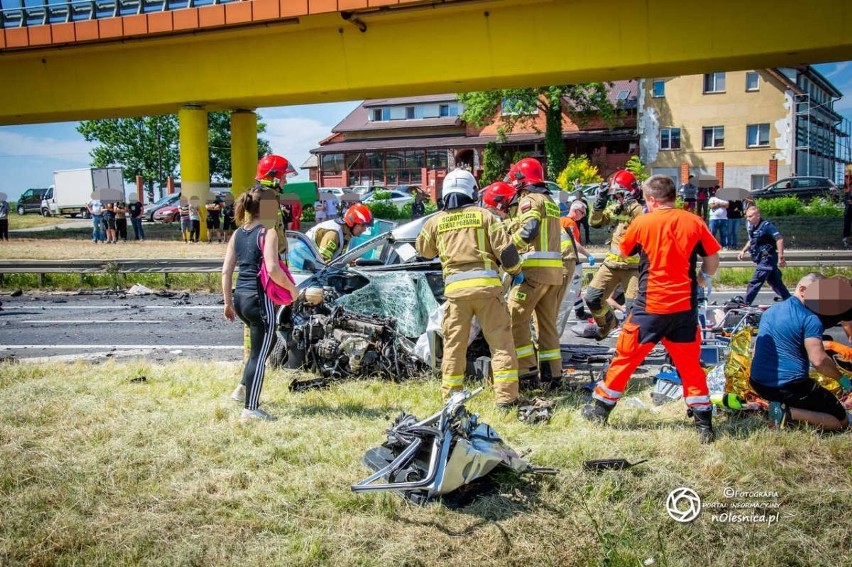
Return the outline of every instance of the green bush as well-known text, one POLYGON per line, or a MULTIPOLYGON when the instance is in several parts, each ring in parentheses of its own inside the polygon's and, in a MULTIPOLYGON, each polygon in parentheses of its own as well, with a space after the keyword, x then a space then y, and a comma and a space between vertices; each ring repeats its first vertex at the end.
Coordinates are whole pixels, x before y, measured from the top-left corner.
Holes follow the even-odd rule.
POLYGON ((835 203, 827 199, 818 197, 813 199, 805 208, 805 214, 812 216, 837 217, 843 217, 843 207, 839 203, 835 203))
POLYGON ((301 222, 315 222, 315 213, 314 209, 312 205, 307 205, 302 211, 300 218, 301 222))
POLYGON ((391 192, 386 190, 375 190, 372 197, 376 200, 391 200, 391 192))
MULTIPOLYGON (((371 211, 376 218, 391 220, 405 218, 400 208, 390 201, 384 201, 378 200, 369 203, 368 206, 371 211)), ((408 216, 410 219, 410 206, 408 216)))

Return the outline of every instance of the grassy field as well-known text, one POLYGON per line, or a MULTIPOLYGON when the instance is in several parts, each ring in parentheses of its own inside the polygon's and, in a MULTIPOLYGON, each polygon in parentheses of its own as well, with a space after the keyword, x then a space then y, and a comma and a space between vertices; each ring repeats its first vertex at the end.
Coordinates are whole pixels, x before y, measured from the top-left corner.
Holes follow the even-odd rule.
MULTIPOLYGON (((718 442, 702 447, 679 402, 655 411, 618 406, 608 428, 591 427, 579 418, 580 395, 562 391, 555 416, 548 425, 529 426, 494 411, 490 391, 469 403, 517 451, 531 450, 528 459, 536 465, 560 468, 558 477, 522 478, 499 474, 500 490, 458 510, 442 505, 415 507, 390 494, 354 495, 348 486, 370 472, 359 461, 365 450, 381 443, 390 420, 402 410, 424 417, 440 407, 437 382, 426 379, 399 384, 365 380, 341 384, 328 390, 294 394, 287 391, 288 373, 269 374, 262 398, 265 408, 280 418, 277 422, 243 424, 238 421, 239 407, 226 396, 237 382, 240 364, 188 360, 158 367, 141 362, 86 364, 0 364, 0 542, 0 564, 7 565, 623 565, 852 565, 852 523, 847 512, 852 492, 852 435, 820 435, 810 430, 771 431, 760 418, 717 419, 718 442), (668 517, 664 505, 668 493, 681 485, 696 490, 705 509, 693 523, 680 524, 668 517), (720 502, 749 517, 754 509, 732 507, 763 504, 779 517, 770 524, 714 521, 712 507, 720 502), (615 457, 649 461, 630 470, 595 473, 583 471, 582 460, 615 457), (726 497, 726 493, 773 492, 777 495, 726 497)), ((629 393, 650 406, 647 381, 634 383, 629 393)))

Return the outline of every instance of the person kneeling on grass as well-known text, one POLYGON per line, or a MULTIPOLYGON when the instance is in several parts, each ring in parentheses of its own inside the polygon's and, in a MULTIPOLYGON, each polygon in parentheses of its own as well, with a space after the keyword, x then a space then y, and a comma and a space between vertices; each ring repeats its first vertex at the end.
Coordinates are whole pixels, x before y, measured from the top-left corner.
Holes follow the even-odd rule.
MULTIPOLYGON (((768 309, 761 317, 750 373, 750 382, 756 393, 770 402, 769 415, 777 425, 790 420, 806 422, 825 430, 845 430, 849 424, 847 412, 836 397, 809 377, 809 363, 826 377, 839 380, 841 375, 837 365, 825 351, 822 338, 824 329, 819 317, 805 306, 805 293, 809 286, 824 278, 820 273, 809 273, 800 279, 792 296, 768 309)), ((841 380, 841 386, 848 392, 849 380, 841 380)))

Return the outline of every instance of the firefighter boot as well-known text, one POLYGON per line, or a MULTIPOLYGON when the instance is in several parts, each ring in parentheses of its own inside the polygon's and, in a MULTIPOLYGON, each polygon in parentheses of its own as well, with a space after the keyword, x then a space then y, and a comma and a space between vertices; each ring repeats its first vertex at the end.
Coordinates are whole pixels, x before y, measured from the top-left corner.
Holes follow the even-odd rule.
POLYGON ((606 424, 608 417, 614 406, 605 403, 596 399, 591 403, 584 405, 581 411, 581 417, 590 422, 601 424, 601 425, 606 424))
POLYGON ((540 376, 541 386, 547 391, 558 389, 561 384, 561 376, 553 376, 550 365, 551 364, 545 363, 540 365, 540 376))
POLYGON ((603 324, 599 323, 599 327, 594 340, 600 341, 604 339, 608 336, 612 329, 616 327, 618 323, 613 311, 608 309, 605 314, 603 324))
POLYGON ((699 439, 702 444, 708 444, 715 441, 715 434, 712 425, 712 408, 702 410, 690 409, 688 411, 688 415, 690 415, 694 418, 695 424, 699 434, 699 439))
POLYGON ((519 384, 519 389, 522 391, 528 391, 542 388, 542 383, 538 369, 531 369, 526 372, 518 376, 519 384))

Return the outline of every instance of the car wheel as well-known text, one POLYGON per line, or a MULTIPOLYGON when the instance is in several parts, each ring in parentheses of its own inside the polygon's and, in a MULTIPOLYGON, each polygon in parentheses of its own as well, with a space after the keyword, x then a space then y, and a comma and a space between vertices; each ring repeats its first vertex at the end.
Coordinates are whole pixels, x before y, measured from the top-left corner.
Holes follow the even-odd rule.
POLYGON ((25 215, 26 211, 24 207, 21 205, 20 204, 17 208, 17 213, 22 216, 25 215))
POLYGON ((88 209, 83 208, 85 209, 81 209, 80 213, 83 219, 89 219, 92 217, 91 216, 88 210, 88 209))
POLYGON ((51 217, 51 213, 50 213, 49 209, 45 208, 41 210, 41 212, 42 216, 47 218, 51 217))
POLYGON ((284 368, 288 360, 288 353, 285 347, 285 341, 280 340, 280 337, 277 337, 268 359, 270 368, 275 370, 284 368))

